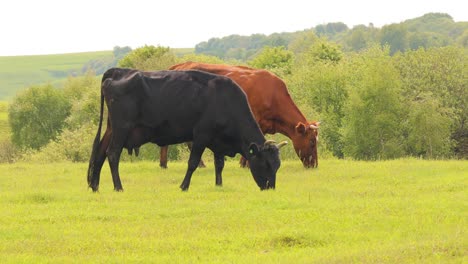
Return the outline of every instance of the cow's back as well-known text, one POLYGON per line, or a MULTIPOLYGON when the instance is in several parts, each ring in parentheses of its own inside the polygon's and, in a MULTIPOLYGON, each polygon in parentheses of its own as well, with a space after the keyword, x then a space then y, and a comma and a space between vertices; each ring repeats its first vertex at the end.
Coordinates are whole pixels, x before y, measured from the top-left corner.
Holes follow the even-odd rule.
POLYGON ((146 127, 151 129, 155 136, 154 142, 163 145, 173 144, 191 140, 194 129, 210 129, 214 127, 223 127, 229 124, 233 126, 240 125, 236 122, 246 122, 256 124, 255 119, 247 120, 252 114, 245 94, 237 84, 227 77, 195 70, 181 71, 161 71, 149 72, 129 71, 122 76, 116 69, 117 75, 110 72, 109 76, 120 76, 118 80, 109 79, 103 80, 103 93, 108 96, 107 101, 112 102, 112 110, 118 111, 117 116, 129 119, 132 123, 123 125, 131 127, 146 127))
POLYGON ((185 70, 194 69, 209 72, 215 74, 227 76, 238 84, 248 96, 248 100, 255 117, 259 122, 263 119, 273 119, 282 113, 276 111, 288 112, 288 108, 292 108, 291 111, 297 112, 298 110, 291 98, 284 82, 279 78, 268 71, 256 69, 244 66, 236 66, 216 64, 209 64, 193 62, 187 62, 172 66, 170 69, 177 70, 185 70))

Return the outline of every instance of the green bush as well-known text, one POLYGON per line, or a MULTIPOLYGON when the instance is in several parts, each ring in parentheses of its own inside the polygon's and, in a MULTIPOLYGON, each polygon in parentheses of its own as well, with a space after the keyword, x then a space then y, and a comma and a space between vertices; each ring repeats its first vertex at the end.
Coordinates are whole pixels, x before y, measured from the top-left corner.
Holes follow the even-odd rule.
POLYGON ((21 148, 27 148, 38 149, 57 137, 65 126, 65 119, 69 116, 71 105, 64 95, 62 90, 56 89, 49 84, 41 86, 33 86, 27 89, 16 97, 14 99, 9 108, 9 122, 11 127, 12 137, 12 142, 21 148))

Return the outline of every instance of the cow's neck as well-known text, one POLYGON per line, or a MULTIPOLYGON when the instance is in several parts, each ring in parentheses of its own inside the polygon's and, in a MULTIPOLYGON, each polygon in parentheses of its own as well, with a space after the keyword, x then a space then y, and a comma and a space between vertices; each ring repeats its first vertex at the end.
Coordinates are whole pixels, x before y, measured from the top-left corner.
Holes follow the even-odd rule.
POLYGON ((272 134, 276 133, 280 133, 292 139, 296 136, 296 127, 300 121, 306 125, 308 124, 308 122, 305 117, 299 110, 297 107, 293 107, 295 111, 282 112, 278 118, 277 116, 273 122, 273 129, 272 134))
POLYGON ((250 144, 254 143, 260 146, 264 144, 266 140, 263 134, 260 129, 256 123, 253 123, 249 125, 247 124, 241 127, 241 153, 248 161, 250 156, 249 152, 250 144))

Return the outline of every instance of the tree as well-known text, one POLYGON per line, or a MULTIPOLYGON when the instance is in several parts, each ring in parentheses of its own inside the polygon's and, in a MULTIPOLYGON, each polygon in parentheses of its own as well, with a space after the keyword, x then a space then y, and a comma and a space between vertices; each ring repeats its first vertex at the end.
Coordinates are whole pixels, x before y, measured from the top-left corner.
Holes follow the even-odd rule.
POLYGON ((307 30, 305 31, 296 33, 296 37, 291 41, 287 49, 293 51, 296 56, 299 54, 305 53, 319 38, 317 36, 312 30, 307 30))
POLYGON ((278 47, 274 47, 266 46, 261 51, 261 52, 250 61, 247 63, 251 66, 255 68, 267 69, 279 75, 280 76, 291 73, 291 68, 293 60, 293 53, 287 50, 282 46, 278 47))
POLYGON ((186 54, 179 58, 177 60, 178 63, 181 63, 189 61, 200 62, 204 63, 217 64, 224 64, 225 62, 221 59, 219 57, 208 55, 203 54, 199 54, 189 53, 191 54, 186 54))
MULTIPOLYGON (((450 47, 435 48, 425 49, 421 48, 415 51, 409 51, 394 58, 402 80, 402 91, 403 95, 408 101, 410 105, 431 93, 431 99, 440 103, 442 109, 449 109, 444 112, 450 112, 452 137, 455 141, 455 152, 461 157, 468 157, 468 151, 468 79, 465 77, 468 76, 468 56, 464 48, 450 47)), ((436 129, 435 133, 439 133, 436 129)), ((444 136, 443 132, 440 136, 444 136)))
POLYGON ((443 108, 436 98, 433 98, 430 93, 422 93, 417 100, 410 102, 408 121, 408 136, 407 143, 408 153, 413 155, 420 156, 427 158, 446 157, 450 156, 452 145, 453 145, 450 137, 451 133, 450 129, 452 120, 449 117, 448 110, 443 108))
POLYGON ((341 128, 344 115, 344 106, 348 97, 348 93, 346 89, 347 80, 348 76, 347 65, 341 62, 336 63, 326 60, 318 60, 315 58, 308 58, 307 60, 297 61, 294 66, 291 76, 287 76, 287 81, 290 92, 295 102, 300 106, 301 110, 307 113, 307 118, 311 120, 318 120, 321 122, 320 129, 320 142, 319 146, 324 150, 330 151, 336 157, 343 157, 341 135, 339 132, 341 128))
POLYGON ((124 57, 133 50, 128 46, 123 47, 117 46, 116 45, 113 49, 113 54, 115 59, 118 61, 122 59, 124 57))
POLYGON ((118 65, 121 67, 125 67, 137 69, 142 70, 165 70, 167 69, 176 62, 176 56, 171 52, 169 47, 165 47, 157 46, 159 47, 145 45, 132 51, 119 61, 118 65))
POLYGON ((98 124, 100 107, 101 79, 95 76, 93 72, 89 72, 84 75, 76 77, 69 77, 64 84, 63 91, 64 95, 71 106, 70 113, 66 120, 66 124, 69 129, 78 129, 83 125, 91 123, 98 124))
POLYGON ((63 128, 65 124, 65 118, 69 115, 71 106, 61 90, 57 90, 49 84, 41 86, 34 86, 30 87, 13 99, 9 109, 9 120, 12 133, 12 142, 16 145, 22 148, 27 148, 38 149, 46 144, 51 140, 56 138, 63 128))
POLYGON ((409 46, 408 41, 408 32, 406 27, 402 24, 391 24, 382 28, 381 32, 380 43, 383 45, 390 45, 390 54, 392 55, 398 51, 403 52, 407 50, 409 46))
POLYGON ((309 57, 309 60, 319 60, 324 61, 337 62, 341 60, 343 56, 343 53, 340 46, 332 42, 327 41, 324 39, 320 39, 314 43, 309 49, 308 53, 309 57))
POLYGON ((391 158, 402 156, 403 152, 400 120, 402 119, 402 107, 400 95, 401 86, 398 72, 394 66, 392 65, 388 47, 384 48, 374 46, 358 57, 357 56, 350 66, 353 70, 348 90, 349 94, 349 99, 345 107, 342 132, 344 145, 343 151, 346 156, 358 159, 371 160, 391 158))

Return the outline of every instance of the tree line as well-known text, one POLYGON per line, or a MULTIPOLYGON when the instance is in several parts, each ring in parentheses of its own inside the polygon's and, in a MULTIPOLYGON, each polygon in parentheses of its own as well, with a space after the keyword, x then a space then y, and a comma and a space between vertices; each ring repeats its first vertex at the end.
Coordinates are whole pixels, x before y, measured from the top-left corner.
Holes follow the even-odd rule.
POLYGON ((313 32, 320 37, 324 37, 338 44, 347 52, 357 52, 365 49, 375 44, 386 45, 390 46, 390 53, 393 54, 398 51, 403 52, 409 50, 415 50, 421 47, 427 48, 436 47, 442 47, 452 45, 458 45, 464 47, 468 47, 468 22, 455 22, 450 15, 442 13, 429 13, 420 17, 407 20, 403 22, 386 25, 381 28, 377 28, 371 23, 368 25, 358 25, 350 28, 345 24, 341 22, 337 22, 320 25, 301 31, 289 33, 275 33, 270 35, 256 34, 249 36, 232 35, 221 38, 212 38, 206 41, 200 43, 195 46, 195 52, 216 56, 224 59, 251 60, 263 46, 288 46, 294 41, 303 36, 313 32))
MULTIPOLYGON (((177 63, 191 60, 212 63, 239 64, 270 70, 284 80, 294 101, 309 120, 321 120, 319 155, 366 160, 388 159, 411 156, 431 159, 444 158, 468 158, 467 128, 468 108, 467 48, 456 44, 439 47, 421 47, 393 53, 391 45, 375 43, 357 52, 351 52, 337 42, 321 37, 310 30, 291 40, 287 46, 264 46, 248 61, 230 60, 207 54, 187 54, 181 57, 176 56, 169 47, 146 46, 130 51, 118 61, 118 66, 149 70, 164 70, 177 63)), ((16 149, 17 157, 47 161, 61 160, 84 161, 88 159, 99 113, 100 80, 91 71, 83 76, 70 77, 61 90, 49 84, 30 87, 14 99, 9 108, 9 120, 12 131, 11 143, 16 149)), ((185 147, 172 147, 169 155, 173 160, 186 158, 185 147)), ((157 159, 155 148, 150 146, 142 149, 142 159, 157 159)), ((295 158, 295 153, 287 150, 281 153, 283 158, 295 158)), ((335 27, 336 32, 342 27, 335 27)))

